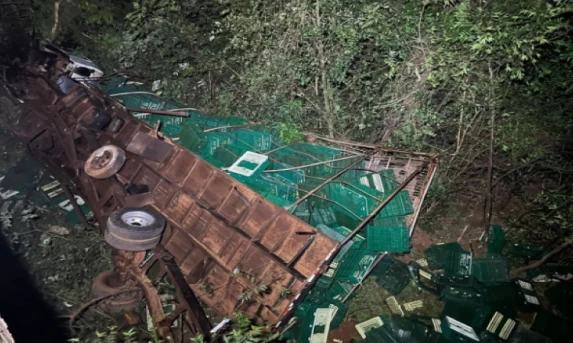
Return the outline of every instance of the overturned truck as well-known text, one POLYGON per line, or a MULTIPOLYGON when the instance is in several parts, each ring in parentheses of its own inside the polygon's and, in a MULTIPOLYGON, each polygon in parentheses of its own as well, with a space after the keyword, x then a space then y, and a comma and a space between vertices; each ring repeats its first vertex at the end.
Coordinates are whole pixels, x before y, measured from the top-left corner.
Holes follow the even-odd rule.
POLYGON ((5 87, 20 110, 2 118, 2 122, 26 143, 31 153, 45 165, 64 187, 74 208, 82 215, 73 195, 78 195, 89 205, 108 243, 115 248, 114 261, 123 281, 138 284, 142 290, 156 329, 168 342, 180 335, 208 335, 212 325, 203 312, 204 305, 222 318, 241 312, 282 329, 306 323, 307 328, 296 331, 301 341, 322 333, 313 332, 314 313, 296 312, 300 304, 326 302, 323 307, 340 309, 353 291, 385 254, 408 252, 412 233, 424 198, 437 167, 436 156, 389 149, 374 145, 341 141, 310 134, 301 140, 285 142, 278 131, 234 117, 214 117, 163 99, 135 84, 122 79, 113 79, 104 86, 94 83, 90 65, 52 46, 44 46, 33 52, 29 61, 13 63, 5 87), (167 280, 177 293, 176 305, 166 308, 156 286, 160 279, 167 280), (320 290, 321 301, 310 301, 313 289, 320 290), (184 329, 174 330, 172 324, 183 317, 184 329))

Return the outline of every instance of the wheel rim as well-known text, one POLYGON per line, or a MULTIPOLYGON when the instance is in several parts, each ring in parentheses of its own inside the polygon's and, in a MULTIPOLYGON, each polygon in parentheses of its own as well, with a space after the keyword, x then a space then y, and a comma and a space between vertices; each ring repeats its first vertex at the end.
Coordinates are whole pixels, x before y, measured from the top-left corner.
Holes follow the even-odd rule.
POLYGON ((127 224, 134 227, 142 227, 151 225, 155 222, 155 218, 147 212, 141 211, 131 211, 126 213, 121 216, 122 221, 127 224))

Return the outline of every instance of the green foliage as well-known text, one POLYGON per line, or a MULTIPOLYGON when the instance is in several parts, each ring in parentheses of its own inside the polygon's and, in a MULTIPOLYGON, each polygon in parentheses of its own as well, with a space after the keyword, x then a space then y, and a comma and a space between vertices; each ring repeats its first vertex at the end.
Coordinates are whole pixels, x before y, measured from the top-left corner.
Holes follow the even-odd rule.
MULTIPOLYGON (((273 333, 266 327, 253 325, 250 319, 240 313, 236 313, 233 318, 232 324, 230 330, 212 339, 221 338, 224 343, 262 343, 275 341, 279 338, 279 334, 273 333)), ((203 342, 200 340, 196 342, 203 342)))
POLYGON ((30 8, 32 23, 31 30, 41 37, 52 41, 66 48, 76 50, 76 54, 90 56, 91 59, 97 60, 101 67, 113 68, 118 63, 113 59, 117 56, 109 53, 121 44, 121 31, 123 27, 123 18, 130 9, 133 3, 129 0, 108 1, 104 0, 75 0, 71 1, 49 0, 32 0, 30 8), (57 17, 58 21, 55 26, 55 19, 56 3, 59 4, 57 17))
POLYGON ((282 141, 287 144, 300 140, 303 138, 303 133, 294 125, 293 124, 281 123, 279 126, 279 136, 282 141))
POLYGON ((92 334, 96 337, 87 337, 83 339, 75 338, 68 339, 68 342, 73 343, 75 342, 80 343, 135 343, 139 342, 154 343, 163 343, 163 341, 159 338, 155 332, 151 333, 137 329, 133 327, 128 330, 119 330, 117 326, 109 326, 106 330, 102 331, 97 330, 92 334))
MULTIPOLYGON (((97 0, 63 2, 56 41, 70 43, 105 67, 131 71, 146 82, 160 80, 163 94, 212 113, 240 115, 276 129, 285 142, 301 140, 306 130, 342 138, 439 153, 442 163, 438 182, 440 190, 433 198, 437 203, 474 180, 473 189, 482 189, 488 160, 489 136, 493 124, 496 173, 513 173, 524 165, 539 167, 542 171, 528 176, 549 179, 552 186, 573 173, 565 147, 573 134, 572 100, 573 81, 572 0, 475 1, 471 0, 286 0, 282 1, 236 0, 205 1, 147 0, 108 2, 97 0)), ((49 39, 53 23, 53 2, 33 0, 35 29, 49 39)), ((256 292, 242 295, 241 302, 248 302, 256 292)))
POLYGON ((553 190, 543 191, 535 198, 534 203, 539 206, 536 220, 539 220, 541 226, 547 228, 547 231, 554 231, 569 236, 573 233, 571 230, 573 222, 573 193, 566 194, 553 190))

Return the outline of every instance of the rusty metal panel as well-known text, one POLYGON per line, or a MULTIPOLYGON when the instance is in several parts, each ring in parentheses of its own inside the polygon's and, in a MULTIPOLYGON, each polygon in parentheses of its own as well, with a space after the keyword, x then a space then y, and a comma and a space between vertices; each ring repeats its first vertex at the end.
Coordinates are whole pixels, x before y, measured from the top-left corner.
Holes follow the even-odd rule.
MULTIPOLYGON (((301 290, 306 278, 320 265, 335 243, 319 233, 311 227, 265 199, 252 190, 168 139, 156 138, 154 130, 138 121, 120 106, 107 106, 106 111, 113 119, 120 118, 125 122, 116 134, 109 129, 93 133, 96 138, 81 136, 81 132, 76 132, 80 118, 91 115, 103 104, 114 102, 96 90, 78 85, 79 91, 72 91, 67 101, 28 116, 27 129, 33 128, 37 134, 57 124, 46 122, 51 115, 61 116, 57 132, 47 131, 46 138, 35 149, 48 150, 53 161, 85 192, 90 194, 88 200, 99 221, 120 205, 144 203, 138 201, 143 198, 161 213, 168 221, 168 227, 161 240, 165 248, 174 257, 186 280, 203 300, 223 315, 229 315, 239 307, 252 315, 258 314, 273 323, 288 305, 288 300, 280 297, 281 288, 289 288, 294 296, 301 290), (74 171, 78 164, 75 155, 81 161, 100 144, 114 144, 128 152, 126 163, 117 175, 107 180, 92 180, 82 173, 78 175, 74 171), (253 297, 253 301, 241 303, 238 297, 244 292, 249 293, 259 283, 269 283, 270 289, 265 294, 253 297), (134 184, 147 186, 149 194, 144 196, 129 194, 125 191, 134 184), (62 139, 60 130, 74 131, 76 136, 65 135, 62 139), (237 269, 240 275, 230 277, 237 269)), ((46 99, 56 102, 61 96, 41 83, 34 95, 36 104, 46 104, 46 99)))
POLYGON ((267 227, 272 229, 268 229, 264 232, 260 232, 262 233, 257 236, 262 236, 259 240, 261 244, 269 250, 272 251, 274 247, 278 244, 283 241, 286 236, 289 235, 291 230, 296 223, 296 219, 290 215, 285 212, 276 217, 274 221, 269 225, 267 227))
POLYGON ((220 256, 221 258, 226 264, 230 270, 234 270, 234 269, 248 249, 251 243, 240 234, 235 232, 233 233, 228 242, 226 247, 221 251, 220 256))
POLYGON ((260 231, 264 228, 273 220, 276 215, 275 207, 267 201, 265 201, 259 197, 255 203, 249 215, 245 221, 241 226, 241 228, 245 233, 251 237, 254 237, 258 235, 260 231))
POLYGON ((171 200, 166 208, 165 207, 164 213, 167 217, 179 225, 182 225, 185 218, 191 209, 197 205, 195 203, 190 196, 182 192, 178 192, 171 200))
POLYGON ((301 234, 301 232, 305 230, 305 227, 299 223, 295 223, 297 224, 289 231, 287 236, 276 242, 277 246, 275 247, 274 252, 279 258, 285 262, 290 262, 297 254, 307 243, 309 239, 315 239, 316 234, 311 235, 301 234))
POLYGON ((118 133, 115 134, 114 137, 118 144, 123 146, 127 146, 127 145, 132 139, 132 138, 138 130, 139 126, 143 125, 141 124, 137 121, 130 120, 126 120, 123 126, 118 133))
POLYGON ((265 253, 254 244, 251 244, 237 268, 242 272, 246 273, 253 276, 258 279, 262 279, 266 270, 270 263, 274 263, 269 259, 265 253))
POLYGON ((206 268, 210 260, 208 254, 201 249, 197 248, 191 250, 187 256, 181 264, 180 262, 180 267, 188 282, 192 284, 197 282, 206 275, 207 271, 206 268))
POLYGON ((227 226, 221 221, 216 218, 213 219, 203 235, 201 241, 211 252, 217 255, 220 255, 227 243, 233 236, 233 229, 227 226))
POLYGON ((227 197, 221 205, 218 212, 225 220, 231 224, 235 224, 239 222, 241 218, 246 217, 247 211, 251 208, 251 204, 244 195, 242 195, 240 190, 233 188, 229 193, 227 197))
POLYGON ((120 170, 118 175, 117 176, 122 179, 123 182, 127 183, 131 183, 131 182, 135 176, 138 171, 141 164, 136 161, 136 160, 132 158, 127 158, 125 164, 120 170))
POLYGON ((165 171, 163 174, 167 180, 175 184, 179 184, 183 182, 198 158, 188 151, 183 149, 178 149, 172 160, 166 166, 165 171))
POLYGON ((210 174, 214 172, 214 168, 204 161, 199 158, 197 158, 188 175, 183 184, 183 188, 187 191, 196 196, 198 194, 206 187, 206 181, 210 178, 210 174))
POLYGON ((174 228, 172 237, 165 246, 165 247, 175 258, 178 263, 182 262, 185 258, 195 247, 191 239, 184 233, 180 230, 174 228))
POLYGON ((173 186, 168 182, 164 180, 160 180, 156 187, 153 191, 154 206, 160 211, 164 210, 168 205, 169 202, 174 195, 177 191, 177 188, 173 186))
POLYGON ((133 183, 137 184, 146 185, 149 187, 149 191, 153 192, 161 179, 155 172, 146 166, 142 166, 139 170, 134 179, 133 178, 133 183))
POLYGON ((223 200, 227 197, 229 193, 233 191, 235 182, 230 177, 223 173, 214 173, 209 180, 207 186, 204 191, 197 197, 202 201, 211 209, 216 209, 222 204, 223 200))
POLYGON ((316 235, 315 239, 309 247, 303 254, 293 268, 305 276, 310 276, 329 254, 334 247, 335 247, 336 243, 328 238, 322 235, 316 235))
POLYGON ((201 213, 198 218, 196 225, 192 228, 190 233, 192 237, 193 237, 200 241, 211 223, 214 219, 214 216, 209 212, 205 210, 201 210, 201 213))
POLYGON ((203 211, 200 207, 195 204, 188 213, 184 220, 183 219, 182 228, 187 234, 192 235, 193 229, 198 222, 201 215, 203 211))
POLYGON ((135 135, 129 143, 126 148, 126 150, 133 153, 143 157, 146 159, 157 162, 162 162, 166 159, 169 154, 173 149, 172 145, 150 135, 139 131, 135 135))

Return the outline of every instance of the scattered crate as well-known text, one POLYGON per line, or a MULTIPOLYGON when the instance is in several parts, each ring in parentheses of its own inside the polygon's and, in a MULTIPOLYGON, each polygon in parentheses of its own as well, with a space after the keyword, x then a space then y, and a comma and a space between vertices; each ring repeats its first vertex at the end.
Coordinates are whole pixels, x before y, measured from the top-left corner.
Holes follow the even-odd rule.
POLYGON ((372 330, 383 326, 385 324, 384 323, 380 317, 375 317, 368 320, 355 325, 355 327, 358 332, 363 339, 366 339, 367 333, 372 330))
POLYGON ((422 308, 423 306, 423 301, 421 300, 418 300, 414 301, 406 303, 403 304, 404 309, 409 312, 412 312, 419 308, 422 308))
POLYGON ((388 305, 393 313, 402 316, 404 316, 404 311, 403 311, 401 306, 398 303, 394 295, 391 297, 387 298, 386 301, 388 305))

